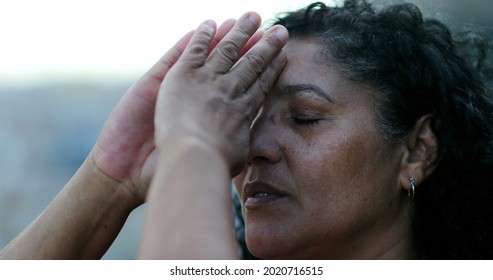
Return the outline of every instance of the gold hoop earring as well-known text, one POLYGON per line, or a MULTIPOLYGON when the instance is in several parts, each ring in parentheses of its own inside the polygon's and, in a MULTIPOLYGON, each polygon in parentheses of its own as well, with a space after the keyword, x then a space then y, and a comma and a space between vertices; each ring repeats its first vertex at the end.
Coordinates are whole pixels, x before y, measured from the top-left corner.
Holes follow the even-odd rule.
POLYGON ((414 199, 415 195, 415 181, 414 177, 410 177, 409 182, 410 180, 411 187, 409 191, 408 192, 408 196, 412 199, 414 199))

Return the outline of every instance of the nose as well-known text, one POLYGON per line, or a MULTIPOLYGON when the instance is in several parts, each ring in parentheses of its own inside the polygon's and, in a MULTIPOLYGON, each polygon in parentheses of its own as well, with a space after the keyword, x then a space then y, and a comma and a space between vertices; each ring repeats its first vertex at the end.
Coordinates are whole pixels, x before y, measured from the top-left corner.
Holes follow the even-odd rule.
POLYGON ((264 163, 270 163, 270 164, 278 162, 282 158, 281 147, 279 144, 280 133, 275 121, 274 116, 270 116, 264 112, 261 112, 257 117, 252 124, 251 129, 249 153, 247 160, 248 165, 264 163))

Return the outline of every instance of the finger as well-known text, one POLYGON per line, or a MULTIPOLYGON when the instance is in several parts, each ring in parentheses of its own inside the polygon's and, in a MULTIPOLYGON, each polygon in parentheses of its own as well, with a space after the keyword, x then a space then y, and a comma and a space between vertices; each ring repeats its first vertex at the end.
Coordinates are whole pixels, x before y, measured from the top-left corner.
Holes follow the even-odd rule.
POLYGON ((265 32, 265 30, 260 29, 255 32, 255 33, 247 42, 240 53, 239 57, 241 57, 250 50, 252 46, 253 46, 261 39, 265 32))
POLYGON ((198 26, 198 27, 192 36, 188 44, 180 57, 177 62, 183 65, 188 68, 194 69, 203 66, 209 54, 208 50, 216 32, 216 26, 215 22, 211 20, 207 20, 198 26))
POLYGON ((268 30, 264 35, 261 40, 250 49, 225 76, 235 81, 236 85, 235 94, 245 93, 264 71, 286 43, 288 39, 288 33, 285 27, 281 26, 275 26, 268 30))
POLYGON ((228 32, 232 29, 236 22, 236 19, 228 19, 219 26, 213 39, 208 49, 209 54, 225 36, 228 32))
POLYGON ((167 73, 176 62, 182 54, 185 48, 193 35, 194 31, 190 31, 177 42, 165 55, 161 57, 159 61, 152 66, 150 70, 147 71, 146 75, 155 79, 161 82, 164 78, 167 73))
POLYGON ((271 89, 274 85, 278 77, 285 65, 287 60, 287 57, 284 51, 281 50, 279 53, 272 61, 266 69, 255 81, 247 91, 239 98, 240 102, 244 104, 245 112, 250 122, 255 118, 259 109, 263 103, 267 94, 271 89))
POLYGON ((257 13, 249 12, 240 17, 231 30, 217 45, 207 60, 207 67, 218 73, 227 73, 237 60, 241 51, 252 35, 256 32, 260 25, 261 19, 257 13))

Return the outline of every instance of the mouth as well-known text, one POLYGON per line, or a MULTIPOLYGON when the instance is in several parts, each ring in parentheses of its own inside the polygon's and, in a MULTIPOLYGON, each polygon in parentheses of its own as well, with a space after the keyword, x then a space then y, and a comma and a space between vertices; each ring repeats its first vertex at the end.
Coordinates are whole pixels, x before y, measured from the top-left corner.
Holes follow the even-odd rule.
POLYGON ((282 192, 274 187, 266 183, 256 181, 246 184, 244 188, 243 200, 245 208, 251 210, 257 209, 271 204, 276 202, 281 199, 286 197, 286 194, 282 192))

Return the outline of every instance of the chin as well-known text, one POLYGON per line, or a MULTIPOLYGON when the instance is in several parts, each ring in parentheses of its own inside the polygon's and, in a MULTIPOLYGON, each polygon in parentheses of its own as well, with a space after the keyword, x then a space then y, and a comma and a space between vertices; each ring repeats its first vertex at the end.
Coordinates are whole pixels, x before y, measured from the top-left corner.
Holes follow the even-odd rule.
POLYGON ((258 258, 263 259, 282 259, 281 255, 284 256, 288 250, 283 245, 290 244, 283 240, 285 239, 280 234, 276 234, 271 228, 266 230, 256 229, 254 227, 246 230, 246 240, 247 246, 249 250, 252 254, 258 258))

